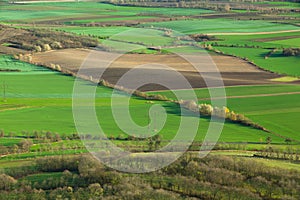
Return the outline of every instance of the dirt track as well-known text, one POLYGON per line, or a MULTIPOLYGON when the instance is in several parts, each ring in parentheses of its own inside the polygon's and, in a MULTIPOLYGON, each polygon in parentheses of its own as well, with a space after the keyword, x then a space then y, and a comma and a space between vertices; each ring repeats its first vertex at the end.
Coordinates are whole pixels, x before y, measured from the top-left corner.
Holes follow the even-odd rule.
MULTIPOLYGON (((116 56, 116 54, 101 51, 97 51, 93 56, 88 58, 83 73, 96 79, 98 78, 99 72, 104 71, 102 78, 110 82, 115 83, 128 71, 137 66, 152 63, 152 65, 143 68, 135 69, 135 75, 125 87, 133 88, 134 84, 144 80, 152 81, 152 83, 139 88, 145 91, 154 90, 161 90, 166 89, 165 87, 155 84, 161 80, 173 86, 172 89, 188 89, 178 81, 177 77, 170 73, 171 70, 165 68, 161 65, 166 65, 170 67, 174 70, 182 74, 190 83, 193 88, 200 88, 207 87, 206 81, 210 83, 209 87, 217 87, 222 86, 218 79, 219 74, 212 69, 214 65, 207 56, 197 56, 197 62, 201 63, 200 74, 192 65, 182 58, 176 55, 127 54, 123 55, 117 59, 106 69, 104 65, 108 63, 110 59, 116 56), (158 76, 162 79, 157 79, 158 76)), ((274 84, 270 79, 281 77, 282 76, 263 71, 252 65, 240 59, 227 56, 213 55, 211 57, 218 69, 222 77, 225 86, 241 85, 274 84)), ((86 58, 90 55, 91 50, 79 49, 66 49, 68 50, 63 50, 40 53, 33 55, 33 62, 40 64, 51 64, 49 63, 59 64, 63 69, 67 69, 76 73, 86 58)))

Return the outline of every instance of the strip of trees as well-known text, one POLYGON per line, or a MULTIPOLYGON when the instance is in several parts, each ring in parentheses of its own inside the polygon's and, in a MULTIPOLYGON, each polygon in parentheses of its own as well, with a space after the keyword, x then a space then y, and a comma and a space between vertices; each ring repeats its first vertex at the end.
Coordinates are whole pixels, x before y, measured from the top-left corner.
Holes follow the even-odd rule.
POLYGON ((132 174, 122 173, 106 167, 89 155, 65 156, 58 156, 41 158, 37 159, 34 165, 30 167, 19 167, 19 171, 24 172, 21 176, 16 170, 6 169, 0 176, 0 199, 6 200, 19 198, 24 199, 120 199, 134 200, 132 199, 202 199, 206 200, 213 199, 243 199, 247 200, 254 199, 300 199, 300 175, 298 170, 291 170, 275 167, 268 167, 260 162, 248 158, 221 156, 209 156, 202 159, 190 153, 185 155, 172 164, 158 171, 146 174, 132 174), (52 176, 47 176, 50 172, 52 176), (35 176, 38 178, 29 178, 35 176))

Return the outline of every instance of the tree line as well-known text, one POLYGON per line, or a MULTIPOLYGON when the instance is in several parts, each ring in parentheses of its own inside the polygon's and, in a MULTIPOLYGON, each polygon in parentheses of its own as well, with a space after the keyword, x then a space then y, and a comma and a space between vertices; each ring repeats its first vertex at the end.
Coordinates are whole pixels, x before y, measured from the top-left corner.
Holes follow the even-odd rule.
POLYGON ((202 199, 206 200, 217 199, 242 199, 246 200, 255 199, 278 199, 295 200, 300 198, 300 174, 298 170, 291 170, 275 167, 269 167, 259 162, 249 158, 222 156, 208 156, 202 159, 191 153, 187 153, 174 163, 158 171, 145 174, 129 174, 116 171, 105 166, 90 155, 64 156, 56 156, 40 158, 36 160, 34 165, 29 167, 18 167, 23 174, 18 173, 12 169, 6 169, 0 176, 0 199, 57 199, 125 199, 129 200, 144 199, 202 199), (35 176, 41 176, 50 173, 54 175, 43 178, 37 178, 31 179, 26 177, 35 176))

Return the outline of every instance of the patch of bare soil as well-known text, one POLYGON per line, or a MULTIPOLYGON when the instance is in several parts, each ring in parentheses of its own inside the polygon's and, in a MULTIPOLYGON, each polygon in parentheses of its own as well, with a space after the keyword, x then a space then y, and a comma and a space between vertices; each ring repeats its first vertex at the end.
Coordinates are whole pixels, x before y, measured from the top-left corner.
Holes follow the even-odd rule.
POLYGON ((151 54, 129 54, 121 55, 111 63, 109 62, 119 55, 102 51, 94 51, 91 55, 91 50, 83 49, 66 49, 33 54, 33 62, 37 64, 59 64, 62 69, 66 69, 71 71, 77 73, 82 63, 85 67, 82 73, 95 79, 99 79, 99 74, 103 72, 102 78, 112 83, 116 84, 123 75, 139 65, 144 67, 134 69, 135 77, 124 87, 133 88, 133 84, 146 80, 153 80, 152 84, 143 85, 139 90, 147 91, 162 90, 167 88, 154 83, 158 82, 159 78, 173 87, 170 89, 188 89, 184 85, 179 82, 177 78, 171 70, 164 67, 165 65, 182 74, 190 83, 193 88, 200 88, 207 87, 207 81, 210 87, 218 87, 223 85, 218 81, 219 73, 212 69, 216 66, 220 73, 225 86, 243 85, 274 84, 270 79, 282 77, 279 75, 261 70, 245 61, 237 58, 227 56, 217 55, 206 56, 204 55, 191 55, 188 57, 201 64, 198 72, 189 62, 177 55, 173 55, 159 54, 155 55, 151 54), (110 67, 106 69, 106 64, 110 67))

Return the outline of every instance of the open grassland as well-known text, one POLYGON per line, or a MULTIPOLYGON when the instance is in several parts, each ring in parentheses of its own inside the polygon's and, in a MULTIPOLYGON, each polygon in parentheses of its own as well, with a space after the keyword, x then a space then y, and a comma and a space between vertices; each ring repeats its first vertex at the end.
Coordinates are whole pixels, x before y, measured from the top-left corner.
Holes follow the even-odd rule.
MULTIPOLYGON (((1 105, 9 105, 17 107, 18 105, 26 106, 21 109, 11 109, 0 112, 1 120, 0 126, 8 135, 11 131, 18 135, 23 131, 27 131, 31 132, 35 130, 42 130, 56 132, 63 134, 70 134, 76 132, 73 120, 72 111, 72 102, 71 98, 74 78, 69 76, 64 76, 54 72, 36 75, 29 72, 15 72, 10 74, 4 73, 0 73, 0 80, 5 81, 7 88, 7 98, 6 102, 1 102, 1 105)), ((111 111, 111 102, 110 97, 112 90, 104 87, 97 87, 96 109, 98 118, 102 127, 108 135, 117 136, 124 133, 116 126, 111 111)), ((245 141, 259 142, 267 137, 273 135, 251 128, 245 127, 238 125, 229 123, 225 125, 220 141, 247 142, 245 141)), ((184 117, 190 117, 187 113, 181 114, 177 105, 171 103, 161 102, 157 102, 165 108, 168 114, 168 118, 164 128, 160 132, 164 139, 172 139, 177 130, 181 115, 184 117)), ((148 121, 148 111, 152 104, 146 104, 146 101, 138 98, 132 98, 130 101, 130 111, 134 113, 133 118, 135 122, 141 125, 146 125, 148 121)), ((210 120, 203 118, 200 121, 200 125, 197 137, 197 140, 203 140, 210 120)), ((284 139, 275 136, 273 142, 283 142, 284 139)), ((127 99, 126 95, 119 95, 120 100, 127 99)), ((86 84, 84 81, 82 84, 86 84)))
POLYGON ((267 32, 277 31, 292 30, 300 30, 299 27, 287 24, 272 23, 270 22, 258 20, 239 20, 225 19, 220 18, 216 19, 209 19, 187 20, 181 20, 166 22, 161 22, 149 23, 142 26, 152 26, 162 28, 167 28, 175 30, 179 32, 187 34, 202 33, 227 33, 225 32, 232 33, 244 33, 267 32))

